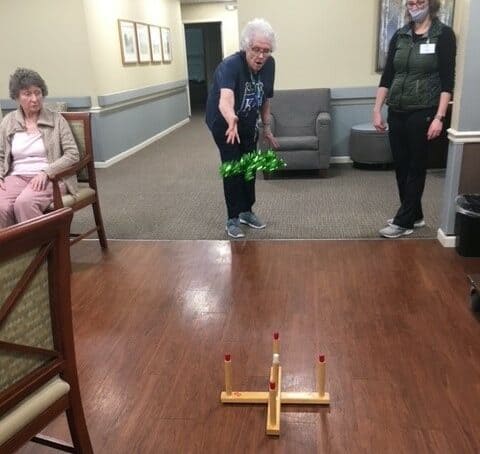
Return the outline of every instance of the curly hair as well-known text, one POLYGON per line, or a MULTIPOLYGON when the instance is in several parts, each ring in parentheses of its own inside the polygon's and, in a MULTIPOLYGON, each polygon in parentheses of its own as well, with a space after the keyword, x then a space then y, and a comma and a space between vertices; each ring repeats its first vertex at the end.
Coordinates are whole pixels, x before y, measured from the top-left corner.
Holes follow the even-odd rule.
POLYGON ((270 41, 273 52, 276 46, 276 38, 275 33, 273 29, 269 23, 265 20, 260 18, 255 18, 246 24, 246 25, 242 31, 240 39, 240 46, 241 50, 246 51, 250 45, 252 41, 256 36, 260 36, 264 37, 270 41))
POLYGON ((29 69, 23 68, 17 68, 14 73, 10 76, 9 85, 9 92, 11 99, 16 100, 19 96, 21 90, 33 86, 40 88, 44 97, 48 95, 48 89, 46 84, 42 77, 35 71, 29 69))

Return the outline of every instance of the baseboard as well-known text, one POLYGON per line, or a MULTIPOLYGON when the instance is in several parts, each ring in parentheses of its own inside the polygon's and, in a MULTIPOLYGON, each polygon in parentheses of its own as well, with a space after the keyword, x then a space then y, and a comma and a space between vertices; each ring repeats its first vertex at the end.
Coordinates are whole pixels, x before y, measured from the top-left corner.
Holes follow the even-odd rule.
POLYGON ((437 237, 438 241, 442 244, 443 247, 451 248, 455 247, 456 243, 456 236, 454 235, 446 235, 440 227, 437 232, 437 237))
POLYGON ((103 162, 95 162, 95 168, 107 168, 116 163, 134 154, 144 148, 177 129, 183 126, 189 122, 191 118, 187 118, 157 134, 127 150, 103 162))
POLYGON ((335 156, 330 158, 330 164, 346 164, 354 162, 351 160, 349 156, 335 156))

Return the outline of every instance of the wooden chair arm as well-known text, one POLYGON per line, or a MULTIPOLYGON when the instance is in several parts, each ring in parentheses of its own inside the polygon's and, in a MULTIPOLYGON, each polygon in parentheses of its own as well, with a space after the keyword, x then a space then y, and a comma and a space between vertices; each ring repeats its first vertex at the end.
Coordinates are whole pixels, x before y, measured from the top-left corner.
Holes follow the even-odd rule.
POLYGON ((83 159, 72 165, 66 169, 50 178, 52 182, 53 181, 58 181, 66 176, 69 176, 75 174, 89 163, 90 159, 88 158, 83 158, 83 159))

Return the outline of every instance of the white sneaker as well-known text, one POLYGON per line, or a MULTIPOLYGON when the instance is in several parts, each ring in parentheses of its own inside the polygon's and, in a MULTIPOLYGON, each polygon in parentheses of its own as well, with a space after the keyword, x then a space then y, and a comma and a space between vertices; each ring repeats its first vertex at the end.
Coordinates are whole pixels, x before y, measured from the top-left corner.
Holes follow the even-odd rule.
MULTIPOLYGON (((425 227, 426 224, 423 218, 414 222, 414 228, 420 228, 425 227)), ((390 218, 392 219, 388 219, 387 222, 388 225, 392 225, 394 220, 394 218, 390 218)))
POLYGON ((387 238, 398 238, 402 236, 407 236, 413 233, 413 229, 409 229, 398 226, 394 224, 391 224, 386 227, 381 229, 379 232, 380 235, 387 238))

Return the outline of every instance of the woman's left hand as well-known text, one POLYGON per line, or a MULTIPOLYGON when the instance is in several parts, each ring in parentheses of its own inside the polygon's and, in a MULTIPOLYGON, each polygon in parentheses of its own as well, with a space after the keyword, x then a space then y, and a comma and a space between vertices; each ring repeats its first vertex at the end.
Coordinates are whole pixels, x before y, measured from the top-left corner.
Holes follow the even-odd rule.
POLYGON ((41 172, 36 175, 30 180, 30 184, 33 190, 36 191, 42 191, 46 189, 49 180, 48 176, 45 172, 41 172))
POLYGON ((431 123, 428 130, 427 135, 427 139, 430 140, 437 138, 441 133, 443 129, 443 122, 435 118, 431 123))
POLYGON ((266 141, 275 149, 279 147, 279 143, 278 142, 271 131, 269 127, 264 127, 263 134, 264 140, 266 141))

